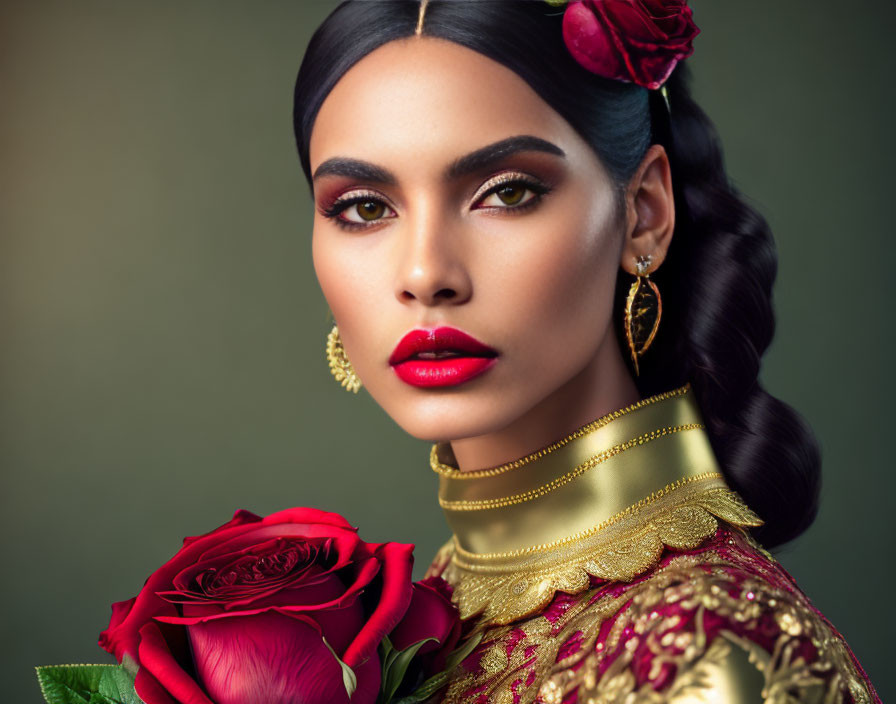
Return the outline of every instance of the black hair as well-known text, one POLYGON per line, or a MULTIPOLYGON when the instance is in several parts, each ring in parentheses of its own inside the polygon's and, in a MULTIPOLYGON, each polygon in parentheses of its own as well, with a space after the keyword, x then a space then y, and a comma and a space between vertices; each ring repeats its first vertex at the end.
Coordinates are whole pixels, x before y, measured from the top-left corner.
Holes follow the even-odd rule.
MULTIPOLYGON (((660 95, 635 84, 602 78, 584 69, 571 57, 562 38, 562 10, 541 0, 429 0, 421 33, 466 46, 510 68, 572 125, 598 155, 621 194, 652 143, 662 144, 669 155, 676 207, 676 229, 664 263, 651 275, 663 296, 663 316, 656 338, 640 363, 637 389, 646 397, 690 382, 704 417, 712 446, 728 483, 766 523, 753 533, 767 547, 777 546, 801 534, 816 517, 821 480, 819 448, 810 428, 793 408, 763 390, 758 378, 762 356, 773 338, 775 323, 771 294, 778 264, 774 241, 767 221, 743 199, 727 177, 716 129, 691 96, 687 66, 680 62, 666 83, 672 115, 660 95)), ((349 0, 339 5, 313 34, 299 71, 294 94, 294 127, 301 164, 310 185, 309 141, 314 122, 324 99, 347 70, 378 46, 414 35, 418 19, 420 0, 349 0)), ((631 277, 618 277, 615 308, 617 330, 622 330, 622 310, 631 277)))

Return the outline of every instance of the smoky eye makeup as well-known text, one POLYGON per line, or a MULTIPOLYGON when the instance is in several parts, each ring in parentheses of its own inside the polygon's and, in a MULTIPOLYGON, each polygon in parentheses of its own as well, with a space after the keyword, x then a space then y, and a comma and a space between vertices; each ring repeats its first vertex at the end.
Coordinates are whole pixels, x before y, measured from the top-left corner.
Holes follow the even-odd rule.
POLYGON ((370 190, 357 189, 348 191, 334 199, 327 201, 318 208, 318 212, 344 229, 353 230, 362 229, 370 226, 383 219, 388 219, 395 216, 394 210, 380 193, 370 190))
MULTIPOLYGON (((492 215, 512 215, 521 214, 537 206, 545 196, 553 190, 553 186, 525 172, 512 170, 501 172, 488 177, 475 191, 470 200, 469 211, 483 210, 492 215)), ((320 214, 344 230, 361 230, 373 226, 382 221, 396 217, 396 210, 380 192, 368 189, 352 189, 322 203, 317 209, 320 214)))
POLYGON ((500 212, 506 211, 514 214, 537 205, 546 194, 553 190, 552 186, 536 178, 522 172, 512 171, 506 171, 488 178, 475 193, 471 200, 473 204, 471 209, 477 210, 482 209, 500 212), (500 201, 489 204, 490 199, 500 201), (528 197, 524 196, 527 191, 532 194, 528 197))

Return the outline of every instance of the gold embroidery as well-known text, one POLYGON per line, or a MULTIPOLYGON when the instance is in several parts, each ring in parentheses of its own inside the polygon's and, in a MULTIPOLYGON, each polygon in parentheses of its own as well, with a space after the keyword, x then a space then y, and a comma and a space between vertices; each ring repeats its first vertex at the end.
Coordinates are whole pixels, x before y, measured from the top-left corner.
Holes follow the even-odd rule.
MULTIPOLYGON (((750 575, 738 583, 726 569, 694 569, 675 559, 667 568, 629 592, 631 606, 619 614, 602 647, 588 652, 581 667, 571 672, 571 661, 557 664, 568 669, 548 676, 555 684, 547 687, 545 694, 565 696, 576 689, 579 702, 688 702, 720 700, 733 703, 760 701, 776 704, 796 702, 845 702, 847 693, 857 702, 873 702, 872 695, 853 665, 843 641, 813 612, 802 592, 789 593, 750 575), (757 643, 726 628, 708 643, 703 622, 709 613, 724 618, 730 627, 758 633, 765 627, 763 617, 770 613, 779 628, 770 654, 757 643), (660 617, 655 606, 677 604, 694 616, 691 628, 683 629, 679 617, 660 617), (646 652, 651 657, 648 681, 638 687, 632 671, 632 662, 646 652), (676 674, 667 687, 655 688, 655 681, 671 667, 676 674), (816 648, 817 657, 807 661, 800 648, 807 642, 816 648), (592 673, 599 672, 603 661, 612 659, 611 664, 597 680, 592 673), (744 660, 762 676, 750 680, 744 660), (742 698, 720 697, 722 690, 741 693, 742 698)), ((731 564, 715 553, 703 566, 731 564)), ((747 544, 756 544, 747 536, 747 544)))
POLYGON ((444 572, 445 578, 455 585, 454 599, 464 619, 479 614, 483 623, 506 624, 524 617, 544 607, 558 591, 576 594, 588 588, 591 576, 611 580, 628 581, 656 564, 666 546, 679 549, 693 548, 716 532, 719 517, 735 525, 760 525, 761 521, 734 492, 713 483, 714 475, 694 477, 658 492, 597 527, 587 535, 579 535, 535 550, 529 549, 500 554, 475 554, 464 551, 455 545, 453 555, 444 572))
MULTIPOLYGON (((518 629, 527 635, 519 647, 514 647, 505 667, 502 671, 487 671, 483 668, 465 673, 463 667, 449 686, 444 700, 445 704, 458 704, 469 701, 464 697, 472 688, 488 694, 487 702, 501 702, 514 693, 520 697, 519 704, 530 704, 538 696, 544 701, 561 701, 570 688, 564 685, 566 681, 578 683, 579 676, 590 682, 596 682, 598 670, 570 669, 588 654, 605 646, 596 640, 602 624, 616 613, 631 598, 631 594, 607 595, 595 600, 598 589, 593 589, 581 595, 562 610, 556 622, 551 624, 543 614, 514 625, 485 627, 485 638, 491 649, 506 651, 508 641, 518 629), (561 648, 571 637, 579 641, 579 650, 563 659, 557 659, 561 648)), ((677 561, 694 567, 705 560, 690 556, 681 556, 677 561)), ((665 570, 659 569, 651 579, 665 570)), ((479 621, 476 630, 483 626, 479 621)))
POLYGON ((471 672, 460 669, 461 674, 450 683, 444 699, 445 704, 456 704, 469 701, 465 694, 474 688, 488 692, 488 702, 512 701, 515 693, 525 704, 535 700, 544 673, 550 670, 556 659, 559 648, 567 639, 580 630, 587 647, 594 644, 601 622, 615 611, 619 605, 615 600, 607 600, 601 604, 589 605, 588 599, 582 599, 568 609, 557 623, 552 625, 544 616, 537 616, 516 626, 501 626, 487 630, 484 640, 488 645, 479 662, 479 668, 471 672), (508 657, 508 642, 520 637, 520 646, 512 648, 508 657))
POLYGON ((536 499, 573 480, 607 460, 627 450, 667 435, 688 430, 706 428, 702 423, 690 423, 682 425, 666 427, 654 430, 609 448, 590 458, 567 473, 537 488, 515 495, 494 499, 449 501, 439 497, 439 504, 443 509, 466 511, 491 509, 515 505, 536 499))
POLYGON ((519 459, 495 467, 472 471, 463 471, 444 463, 439 460, 440 444, 434 444, 431 449, 430 456, 430 465, 433 471, 438 474, 456 479, 473 479, 485 477, 492 477, 523 466, 535 460, 545 456, 564 446, 573 440, 580 438, 631 412, 667 399, 685 395, 691 388, 689 383, 681 387, 645 398, 633 404, 605 415, 576 430, 564 438, 548 446, 519 459))
MULTIPOLYGON (((441 701, 451 704, 473 701, 474 690, 477 701, 558 704, 575 694, 579 703, 600 704, 680 704, 703 701, 749 702, 762 701, 772 704, 815 701, 830 704, 853 701, 863 704, 875 701, 870 690, 858 673, 842 640, 817 616, 802 593, 775 588, 752 568, 760 553, 758 546, 745 532, 740 537, 757 557, 739 554, 733 560, 714 551, 698 555, 680 555, 642 581, 621 593, 593 588, 563 603, 563 608, 552 610, 552 622, 540 614, 520 623, 500 626, 475 626, 486 630, 477 667, 459 667, 441 701), (709 613, 727 624, 709 641, 704 626, 709 613), (774 638, 773 652, 768 652, 747 636, 750 632, 774 638), (640 687, 632 666, 637 657, 642 667, 650 666, 640 687), (818 656, 807 661, 801 648, 807 643, 815 647, 818 656), (657 607, 680 606, 680 614, 661 614, 657 607), (602 625, 615 618, 605 636, 598 640, 602 625), (780 630, 768 634, 769 615, 780 630), (573 640, 577 644, 564 655, 560 649, 573 640), (663 686, 659 681, 672 670, 673 676, 663 686)), ((775 568, 766 564, 764 574, 775 568)))

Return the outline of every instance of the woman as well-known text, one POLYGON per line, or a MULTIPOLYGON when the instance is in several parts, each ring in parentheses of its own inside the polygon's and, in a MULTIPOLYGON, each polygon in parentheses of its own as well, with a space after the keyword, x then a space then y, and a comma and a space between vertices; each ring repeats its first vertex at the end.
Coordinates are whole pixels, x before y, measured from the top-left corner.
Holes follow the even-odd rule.
POLYGON ((728 183, 713 127, 689 94, 684 63, 697 30, 684 2, 490 2, 362 0, 343 3, 322 24, 309 45, 295 88, 295 128, 300 157, 316 203, 312 250, 316 273, 337 324, 327 343, 335 378, 355 392, 361 384, 406 432, 434 442, 430 463, 440 478, 439 502, 454 533, 428 572, 446 578, 470 630, 484 633, 481 645, 458 667, 442 697, 445 702, 775 701, 879 701, 866 675, 842 638, 767 551, 804 532, 817 512, 820 455, 810 431, 794 411, 759 387, 758 366, 774 332, 770 293, 777 263, 770 229, 728 183))

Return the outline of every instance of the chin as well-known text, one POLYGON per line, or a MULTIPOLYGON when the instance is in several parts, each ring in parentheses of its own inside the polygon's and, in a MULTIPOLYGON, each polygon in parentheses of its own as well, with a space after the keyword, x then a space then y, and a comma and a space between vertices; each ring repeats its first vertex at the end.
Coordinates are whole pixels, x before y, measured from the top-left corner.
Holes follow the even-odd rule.
POLYGON ((418 439, 429 442, 446 442, 479 436, 498 431, 512 423, 523 412, 515 413, 514 404, 509 403, 505 393, 498 397, 494 394, 438 393, 426 392, 428 396, 398 403, 380 404, 393 420, 408 434, 418 439))

